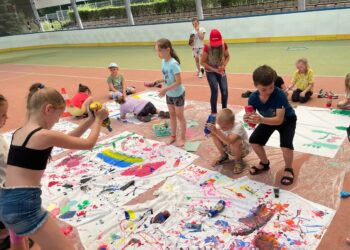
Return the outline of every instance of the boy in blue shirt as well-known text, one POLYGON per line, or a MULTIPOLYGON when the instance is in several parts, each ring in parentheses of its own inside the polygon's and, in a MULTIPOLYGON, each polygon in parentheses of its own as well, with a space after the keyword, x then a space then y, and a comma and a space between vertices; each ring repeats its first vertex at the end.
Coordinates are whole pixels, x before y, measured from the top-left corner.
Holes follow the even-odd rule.
POLYGON ((254 71, 253 76, 254 85, 258 89, 249 97, 248 104, 253 106, 254 110, 259 112, 259 115, 255 112, 245 115, 244 118, 245 122, 259 124, 251 135, 249 139, 253 149, 260 159, 260 163, 256 166, 251 167, 250 172, 251 175, 257 175, 270 169, 270 163, 267 157, 264 147, 272 134, 276 129, 280 134, 280 145, 285 163, 284 177, 281 180, 281 184, 286 185, 291 185, 294 180, 294 174, 292 166, 294 150, 293 141, 295 133, 297 117, 293 109, 289 103, 286 95, 282 90, 273 86, 277 76, 276 72, 271 67, 264 65, 259 67, 254 71))

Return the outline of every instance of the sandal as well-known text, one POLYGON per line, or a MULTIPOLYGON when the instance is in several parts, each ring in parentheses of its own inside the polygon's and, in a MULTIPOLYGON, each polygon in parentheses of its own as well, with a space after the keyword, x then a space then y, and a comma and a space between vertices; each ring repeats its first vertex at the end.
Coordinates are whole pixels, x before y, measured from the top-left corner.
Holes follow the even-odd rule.
POLYGON ((244 98, 249 98, 249 97, 252 93, 252 92, 248 90, 248 91, 245 92, 241 94, 241 97, 244 98))
POLYGON ((292 168, 285 168, 284 171, 287 172, 291 173, 293 177, 285 176, 282 177, 281 182, 282 185, 289 185, 293 184, 294 178, 294 172, 292 168))
POLYGON ((325 91, 322 89, 321 89, 318 94, 318 98, 326 98, 327 92, 323 92, 325 91))
POLYGON ((251 175, 258 175, 269 170, 270 170, 270 164, 269 160, 267 164, 264 164, 260 161, 259 165, 262 166, 263 166, 263 168, 259 168, 255 166, 251 167, 251 168, 249 172, 250 172, 251 175), (251 171, 252 170, 254 170, 254 172, 251 171))
POLYGON ((239 161, 235 163, 233 169, 233 173, 236 174, 241 174, 244 170, 246 167, 247 166, 243 163, 245 162, 239 161))
POLYGON ((221 156, 215 161, 214 166, 220 165, 227 161, 229 158, 228 154, 224 153, 226 154, 221 156))

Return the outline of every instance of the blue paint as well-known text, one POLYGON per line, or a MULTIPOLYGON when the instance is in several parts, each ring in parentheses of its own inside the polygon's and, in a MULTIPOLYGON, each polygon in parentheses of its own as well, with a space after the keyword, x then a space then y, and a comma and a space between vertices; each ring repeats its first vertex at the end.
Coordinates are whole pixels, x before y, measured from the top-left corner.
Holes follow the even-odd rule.
POLYGON ((234 242, 234 247, 246 247, 250 246, 250 243, 248 242, 244 242, 243 240, 235 239, 234 242))
POLYGON ((223 220, 217 220, 215 223, 216 226, 220 226, 224 228, 228 228, 229 226, 228 222, 223 220))
POLYGON ((204 239, 205 243, 212 243, 217 244, 218 242, 217 237, 215 236, 210 236, 204 239))
POLYGON ((59 216, 60 219, 69 219, 73 217, 74 217, 74 216, 76 213, 76 211, 69 211, 59 216))
POLYGON ((108 156, 102 153, 98 153, 97 156, 97 157, 101 159, 105 162, 111 165, 121 168, 125 168, 131 166, 133 163, 122 161, 124 160, 118 160, 108 156))
POLYGON ((77 200, 73 200, 69 202, 68 205, 69 206, 74 206, 79 203, 78 202, 77 200))
POLYGON ((181 234, 179 236, 180 239, 187 239, 187 237, 185 235, 181 234))

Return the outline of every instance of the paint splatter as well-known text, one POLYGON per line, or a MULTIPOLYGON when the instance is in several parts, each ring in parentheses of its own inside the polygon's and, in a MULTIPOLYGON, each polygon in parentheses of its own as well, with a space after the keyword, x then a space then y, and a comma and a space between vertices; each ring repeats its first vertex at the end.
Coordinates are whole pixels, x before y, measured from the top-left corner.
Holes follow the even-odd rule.
POLYGON ((79 156, 75 155, 73 156, 69 156, 65 158, 57 165, 55 166, 58 167, 65 166, 69 168, 74 167, 80 165, 81 161, 84 157, 83 156, 79 156))
POLYGON ((210 243, 214 243, 212 244, 216 245, 220 243, 224 243, 225 242, 218 237, 220 236, 215 236, 211 235, 213 236, 209 236, 204 239, 204 241, 206 244, 210 243))
POLYGON ((125 154, 117 152, 112 151, 112 150, 107 149, 105 150, 104 150, 100 153, 97 154, 97 157, 101 159, 105 162, 112 165, 117 167, 122 168, 128 167, 135 163, 140 163, 144 161, 144 159, 137 157, 129 156, 125 154))
POLYGON ((167 163, 164 161, 160 161, 162 162, 148 163, 147 163, 143 165, 135 166, 126 170, 121 173, 122 176, 133 176, 142 177, 150 175, 155 171, 167 163))
POLYGON ((323 218, 323 217, 325 214, 325 212, 323 211, 311 211, 313 212, 315 216, 322 218, 323 218))
POLYGON ((274 250, 278 250, 279 248, 278 242, 273 234, 268 234, 260 231, 253 241, 255 246, 259 249, 266 250, 264 249, 274 250))
POLYGON ((321 148, 325 148, 333 150, 337 150, 338 148, 338 146, 336 145, 326 143, 318 142, 312 142, 314 143, 304 144, 303 145, 303 146, 317 148, 317 149, 321 148))
POLYGON ((74 216, 76 213, 76 211, 69 211, 59 216, 60 219, 69 219, 73 217, 74 217, 74 216))
POLYGON ((78 213, 77 214, 78 217, 85 216, 86 216, 86 212, 85 211, 81 211, 78 213))
POLYGON ((82 203, 77 205, 78 209, 81 210, 85 208, 89 205, 90 205, 90 202, 88 200, 84 200, 82 203))
POLYGON ((60 184, 60 182, 56 181, 51 181, 48 183, 48 187, 50 187, 60 184))
POLYGON ((73 227, 71 226, 67 226, 69 227, 63 228, 61 229, 63 233, 63 234, 67 236, 68 235, 73 231, 73 227))

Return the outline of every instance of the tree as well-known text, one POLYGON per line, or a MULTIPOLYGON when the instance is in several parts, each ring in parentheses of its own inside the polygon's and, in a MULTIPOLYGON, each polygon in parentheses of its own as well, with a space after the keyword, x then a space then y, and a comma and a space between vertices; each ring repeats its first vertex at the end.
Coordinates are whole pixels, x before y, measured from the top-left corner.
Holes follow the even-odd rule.
POLYGON ((19 16, 14 5, 13 5, 7 0, 2 0, 0 3, 0 36, 3 36, 17 34, 22 32, 23 30, 23 20, 21 21, 22 18, 19 16))

